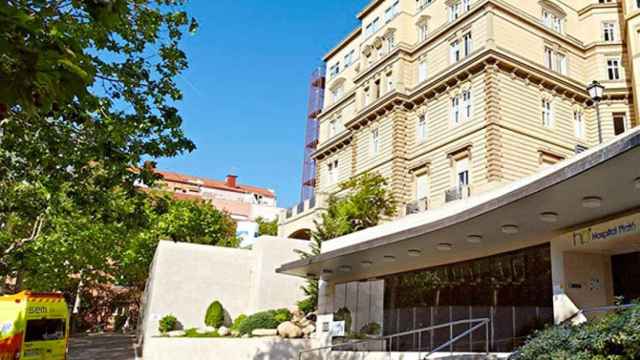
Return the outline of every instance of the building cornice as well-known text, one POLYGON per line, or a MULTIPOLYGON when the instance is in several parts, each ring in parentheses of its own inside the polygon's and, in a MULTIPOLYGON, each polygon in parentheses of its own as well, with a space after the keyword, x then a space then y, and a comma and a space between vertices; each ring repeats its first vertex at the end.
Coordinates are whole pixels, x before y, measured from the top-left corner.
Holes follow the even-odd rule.
POLYGON ((376 8, 385 1, 383 0, 373 0, 368 4, 366 5, 364 9, 357 14, 357 19, 361 20, 376 8))
POLYGON ((622 4, 615 2, 611 3, 602 3, 604 4, 597 3, 591 4, 577 11, 579 16, 583 16, 585 14, 594 10, 605 9, 616 8, 620 8, 622 4))
POLYGON ((354 29, 351 33, 336 46, 327 53, 323 58, 324 63, 329 61, 331 57, 335 56, 337 52, 338 52, 344 48, 360 35, 362 31, 362 27, 357 27, 359 28, 354 29))
POLYGON ((320 122, 324 119, 333 115, 334 111, 340 108, 345 104, 352 100, 355 96, 356 92, 355 88, 346 94, 336 102, 328 106, 327 108, 323 109, 321 113, 317 117, 320 122))
POLYGON ((321 159, 333 153, 347 145, 352 141, 353 135, 350 131, 345 129, 342 133, 330 139, 326 142, 319 145, 318 149, 311 154, 311 159, 321 159))

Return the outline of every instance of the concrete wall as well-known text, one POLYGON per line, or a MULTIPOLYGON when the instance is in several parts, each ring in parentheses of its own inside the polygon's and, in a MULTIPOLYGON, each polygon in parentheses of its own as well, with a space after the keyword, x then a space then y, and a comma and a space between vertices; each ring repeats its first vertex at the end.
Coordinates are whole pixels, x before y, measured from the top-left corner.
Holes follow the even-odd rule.
MULTIPOLYGON (((240 339, 231 338, 219 339, 195 338, 156 338, 148 339, 148 345, 145 349, 144 360, 243 360, 247 359, 270 360, 297 359, 298 351, 311 349, 319 346, 311 339, 300 339, 288 340, 277 338, 262 338, 240 339)), ((305 356, 304 360, 319 359, 313 356, 305 356)))
POLYGON ((252 250, 236 249, 162 241, 158 246, 151 269, 144 300, 142 330, 145 343, 150 337, 158 335, 158 320, 169 313, 175 315, 185 328, 203 327, 206 310, 212 301, 219 300, 232 320, 240 314, 250 314, 260 310, 293 306, 305 296, 300 288, 305 281, 299 278, 275 274, 275 269, 283 263, 296 260, 300 257, 293 249, 304 249, 309 242, 271 237, 259 237, 252 250))

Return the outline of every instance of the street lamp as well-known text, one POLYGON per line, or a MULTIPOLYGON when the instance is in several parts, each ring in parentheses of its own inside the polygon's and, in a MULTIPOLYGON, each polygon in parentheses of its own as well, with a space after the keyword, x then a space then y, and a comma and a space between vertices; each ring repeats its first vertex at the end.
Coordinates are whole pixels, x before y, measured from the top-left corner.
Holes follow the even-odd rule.
POLYGON ((587 86, 587 90, 589 94, 595 105, 597 117, 598 133, 599 143, 601 144, 603 142, 601 121, 599 107, 599 102, 603 99, 604 86, 595 80, 587 86))

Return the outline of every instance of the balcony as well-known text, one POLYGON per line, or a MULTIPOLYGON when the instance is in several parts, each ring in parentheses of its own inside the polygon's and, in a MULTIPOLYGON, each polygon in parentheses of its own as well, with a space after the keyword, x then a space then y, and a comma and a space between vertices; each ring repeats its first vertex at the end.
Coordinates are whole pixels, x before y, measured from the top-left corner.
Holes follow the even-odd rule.
POLYGON ((292 207, 285 210, 281 212, 280 218, 280 222, 287 222, 291 219, 311 212, 317 208, 324 206, 326 196, 322 194, 317 194, 309 199, 299 203, 292 207))
POLYGON ((405 209, 405 214, 408 215, 420 213, 427 211, 429 208, 429 203, 428 198, 422 198, 422 199, 406 204, 405 209))
POLYGON ((457 186, 450 189, 445 192, 445 202, 447 203, 468 198, 470 195, 470 187, 467 185, 460 185, 462 186, 457 186))

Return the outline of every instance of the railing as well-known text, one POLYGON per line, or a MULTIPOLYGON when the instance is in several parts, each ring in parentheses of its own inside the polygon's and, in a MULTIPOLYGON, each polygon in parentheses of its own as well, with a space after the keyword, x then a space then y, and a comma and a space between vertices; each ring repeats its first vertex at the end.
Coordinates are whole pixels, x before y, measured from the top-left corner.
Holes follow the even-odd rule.
POLYGON ((449 348, 449 352, 453 355, 453 345, 460 340, 468 336, 480 328, 485 327, 485 353, 489 356, 490 333, 489 328, 490 322, 490 318, 482 318, 478 319, 472 319, 455 321, 447 323, 394 334, 376 338, 372 338, 334 345, 330 345, 302 351, 298 352, 298 360, 302 360, 304 354, 326 350, 332 351, 337 348, 357 348, 358 345, 382 342, 381 350, 391 354, 394 340, 399 341, 401 337, 413 335, 418 337, 418 359, 423 353, 427 353, 422 359, 427 359, 432 355, 444 349, 449 348), (443 344, 433 349, 424 350, 421 342, 423 333, 430 332, 433 339, 434 330, 449 328, 449 340, 443 344), (454 337, 454 326, 464 325, 468 323, 471 327, 454 337))
POLYGON ((424 212, 428 210, 429 209, 429 205, 428 198, 424 198, 408 204, 407 204, 405 209, 406 215, 409 215, 424 212))
POLYGON ((457 200, 459 200, 470 197, 470 187, 468 186, 458 186, 445 191, 445 202, 451 202, 457 200))

